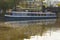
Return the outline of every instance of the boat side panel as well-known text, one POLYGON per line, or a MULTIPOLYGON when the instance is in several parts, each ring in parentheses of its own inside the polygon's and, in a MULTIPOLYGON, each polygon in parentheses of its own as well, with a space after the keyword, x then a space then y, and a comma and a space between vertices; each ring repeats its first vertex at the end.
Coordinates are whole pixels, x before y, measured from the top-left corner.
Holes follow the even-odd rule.
POLYGON ((46 19, 55 19, 57 17, 5 17, 5 21, 20 21, 31 20, 35 20, 46 19))

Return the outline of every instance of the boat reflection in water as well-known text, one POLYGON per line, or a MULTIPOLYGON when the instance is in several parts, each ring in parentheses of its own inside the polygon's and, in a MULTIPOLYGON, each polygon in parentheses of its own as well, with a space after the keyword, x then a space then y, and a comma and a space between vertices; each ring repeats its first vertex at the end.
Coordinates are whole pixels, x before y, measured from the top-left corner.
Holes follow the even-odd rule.
POLYGON ((20 24, 18 25, 23 24, 21 25, 26 24, 28 25, 29 24, 36 24, 34 23, 42 25, 45 24, 46 25, 50 24, 54 24, 56 21, 56 19, 42 19, 40 20, 35 20, 23 21, 9 21, 4 23, 15 24, 20 24))

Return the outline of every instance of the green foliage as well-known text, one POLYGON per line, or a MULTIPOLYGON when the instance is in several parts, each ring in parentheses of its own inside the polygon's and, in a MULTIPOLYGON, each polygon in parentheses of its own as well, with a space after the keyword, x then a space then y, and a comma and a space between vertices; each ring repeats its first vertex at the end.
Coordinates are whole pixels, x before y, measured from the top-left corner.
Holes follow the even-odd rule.
POLYGON ((0 8, 2 11, 2 12, 1 16, 5 17, 4 16, 6 12, 6 10, 11 9, 17 6, 15 5, 18 4, 20 0, 0 0, 0 8))
POLYGON ((13 8, 15 5, 15 0, 0 0, 0 8, 2 9, 6 9, 13 8))

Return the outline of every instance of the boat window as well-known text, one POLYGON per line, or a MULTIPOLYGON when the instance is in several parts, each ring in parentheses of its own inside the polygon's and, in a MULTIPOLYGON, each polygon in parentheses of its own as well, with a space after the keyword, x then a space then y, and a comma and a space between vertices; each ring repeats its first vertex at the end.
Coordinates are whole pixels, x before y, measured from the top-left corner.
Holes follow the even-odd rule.
POLYGON ((46 16, 50 16, 50 14, 46 14, 46 16))
POLYGON ((34 16, 34 14, 31 14, 31 16, 34 16))
POLYGON ((37 14, 34 14, 34 16, 37 16, 37 14))
POLYGON ((12 14, 13 13, 9 14, 12 15, 12 14))
POLYGON ((40 16, 40 14, 26 14, 29 16, 40 16))
POLYGON ((40 14, 37 14, 37 16, 40 16, 40 14))
POLYGON ((14 13, 12 14, 14 15, 18 15, 22 16, 24 14, 14 13))
POLYGON ((29 16, 35 16, 35 14, 26 14, 29 16))
POLYGON ((45 14, 48 16, 55 16, 57 14, 45 14))
POLYGON ((46 14, 39 14, 42 16, 46 16, 46 14))
POLYGON ((50 16, 54 16, 54 14, 50 14, 50 16))

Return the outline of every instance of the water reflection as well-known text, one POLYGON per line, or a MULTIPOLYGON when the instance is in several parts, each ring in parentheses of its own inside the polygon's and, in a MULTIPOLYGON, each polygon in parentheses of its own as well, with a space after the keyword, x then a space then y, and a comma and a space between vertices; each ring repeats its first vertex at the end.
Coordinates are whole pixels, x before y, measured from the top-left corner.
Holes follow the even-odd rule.
POLYGON ((1 40, 49 40, 50 39, 50 40, 59 40, 59 38, 60 36, 59 37, 57 35, 60 35, 60 25, 59 25, 60 21, 59 21, 60 19, 43 19, 43 20, 33 20, 33 21, 31 20, 30 21, 14 21, 14 22, 6 22, 4 23, 5 27, 0 28, 0 35, 2 36, 0 38, 1 40), (7 26, 7 27, 6 27, 7 26), (55 37, 56 37, 56 38, 55 37), (58 38, 57 37, 58 37, 58 38))
POLYGON ((60 30, 56 31, 55 32, 53 31, 48 31, 42 36, 39 35, 31 36, 30 39, 23 39, 26 40, 60 40, 60 35, 59 37, 60 33, 60 30), (50 34, 51 32, 51 36, 50 34))
POLYGON ((13 21, 5 22, 6 25, 8 23, 14 25, 12 24, 16 25, 15 24, 19 25, 23 24, 22 25, 28 24, 26 25, 32 24, 36 24, 43 25, 44 24, 45 25, 52 24, 56 23, 56 19, 43 19, 39 20, 35 20, 23 21, 13 21))

